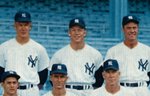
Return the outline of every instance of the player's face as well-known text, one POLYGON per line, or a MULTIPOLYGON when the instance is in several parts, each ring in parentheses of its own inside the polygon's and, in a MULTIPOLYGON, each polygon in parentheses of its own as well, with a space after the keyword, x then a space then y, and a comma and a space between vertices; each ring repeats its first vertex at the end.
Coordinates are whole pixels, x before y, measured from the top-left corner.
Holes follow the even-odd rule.
POLYGON ((17 35, 17 38, 29 38, 29 32, 31 28, 31 22, 15 22, 14 26, 15 26, 16 31, 17 35))
POLYGON ((84 38, 86 35, 86 30, 78 26, 73 26, 73 27, 69 29, 69 35, 71 39, 71 42, 74 43, 83 43, 84 42, 84 38))
POLYGON ((131 40, 131 42, 137 40, 138 30, 138 24, 137 24, 133 22, 130 22, 124 26, 123 29, 124 34, 125 38, 125 40, 130 42, 131 40))
POLYGON ((107 70, 103 72, 103 76, 106 82, 106 85, 111 86, 116 86, 118 84, 120 75, 120 72, 115 70, 107 70))
POLYGON ((65 88, 65 84, 68 77, 66 76, 68 75, 60 74, 53 74, 51 75, 51 79, 53 86, 53 88, 57 89, 61 89, 65 88))
POLYGON ((15 96, 13 95, 17 94, 17 89, 19 85, 18 84, 18 80, 14 77, 8 77, 8 79, 7 77, 3 83, 2 81, 2 85, 4 89, 4 94, 7 94, 9 96, 15 96))

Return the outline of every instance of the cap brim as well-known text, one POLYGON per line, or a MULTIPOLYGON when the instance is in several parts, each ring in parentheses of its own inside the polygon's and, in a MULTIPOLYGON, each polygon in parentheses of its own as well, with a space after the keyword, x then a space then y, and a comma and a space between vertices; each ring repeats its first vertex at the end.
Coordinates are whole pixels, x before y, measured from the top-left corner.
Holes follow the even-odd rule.
POLYGON ((71 28, 75 26, 78 26, 84 29, 85 29, 85 25, 84 27, 83 25, 78 23, 75 23, 69 26, 69 28, 71 28))
POLYGON ((62 74, 67 75, 67 73, 62 71, 54 71, 49 73, 51 74, 49 75, 54 74, 62 74))
POLYGON ((15 22, 31 22, 31 20, 27 19, 17 19, 19 20, 15 20, 15 22))
POLYGON ((123 25, 125 25, 129 23, 129 22, 133 22, 137 24, 139 24, 139 21, 135 20, 129 20, 123 23, 123 25))
POLYGON ((1 80, 3 81, 9 77, 13 77, 17 79, 17 80, 21 77, 19 75, 11 74, 6 76, 1 80))
POLYGON ((105 68, 104 71, 111 70, 116 70, 114 71, 120 70, 118 68, 110 67, 109 68, 105 68))

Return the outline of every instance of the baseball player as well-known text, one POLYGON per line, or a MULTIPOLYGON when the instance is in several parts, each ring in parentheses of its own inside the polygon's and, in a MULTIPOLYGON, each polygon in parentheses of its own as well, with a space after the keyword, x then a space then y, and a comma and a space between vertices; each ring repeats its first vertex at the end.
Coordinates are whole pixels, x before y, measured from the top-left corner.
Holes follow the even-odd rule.
POLYGON ((103 77, 105 81, 105 84, 101 87, 95 90, 89 95, 87 96, 136 96, 134 92, 133 91, 128 89, 128 88, 122 86, 121 87, 119 82, 120 74, 121 74, 119 70, 119 66, 117 60, 113 59, 109 59, 105 61, 103 65, 103 77))
MULTIPOLYGON (((97 70, 99 69, 102 61, 103 60, 102 57, 101 53, 84 42, 84 39, 86 35, 86 29, 85 22, 80 18, 75 18, 71 20, 69 24, 69 30, 68 34, 70 38, 71 39, 70 44, 67 45, 63 48, 57 51, 53 56, 50 61, 50 68, 51 70, 51 66, 56 63, 64 64, 67 66, 68 70, 68 77, 69 77, 67 81, 66 88, 78 90, 82 90, 93 89, 92 83, 93 84, 95 83, 95 79, 94 75, 96 71, 97 70)), ((103 82, 102 80, 101 82, 103 82)))
POLYGON ((150 74, 150 48, 146 45, 139 42, 137 38, 138 34, 139 25, 139 21, 137 18, 137 17, 130 15, 123 17, 122 25, 124 34, 124 41, 109 49, 106 55, 106 60, 110 58, 115 59, 118 61, 120 68, 121 73, 120 82, 121 85, 133 90, 136 92, 137 96, 149 96, 148 91, 148 85, 147 83, 150 79, 149 80, 150 74))
POLYGON ((82 96, 80 95, 79 94, 78 92, 78 94, 74 92, 72 92, 72 91, 65 88, 65 85, 68 78, 67 73, 68 75, 67 70, 67 69, 65 65, 63 64, 54 64, 53 63, 52 68, 50 72, 50 76, 53 86, 52 91, 50 91, 42 96, 82 96))
POLYGON ((4 91, 2 96, 21 96, 17 94, 17 89, 19 86, 18 78, 19 80, 20 76, 14 71, 7 71, 3 73, 1 78, 2 84, 2 88, 3 86, 4 91))
MULTIPOLYGON (((38 86, 39 86, 43 85, 47 78, 47 74, 48 72, 47 68, 49 63, 49 58, 47 53, 44 47, 30 38, 29 33, 29 32, 31 29, 31 14, 26 11, 18 11, 15 15, 14 20, 15 18, 14 27, 16 30, 16 38, 11 39, 1 44, 0 49, 0 63, 1 69, 5 70, 6 71, 12 70, 16 72, 20 75, 21 78, 19 80, 20 85, 18 89, 19 89, 18 91, 21 96, 39 96, 39 90, 38 86)), ((2 74, 2 71, 1 72, 2 74)))

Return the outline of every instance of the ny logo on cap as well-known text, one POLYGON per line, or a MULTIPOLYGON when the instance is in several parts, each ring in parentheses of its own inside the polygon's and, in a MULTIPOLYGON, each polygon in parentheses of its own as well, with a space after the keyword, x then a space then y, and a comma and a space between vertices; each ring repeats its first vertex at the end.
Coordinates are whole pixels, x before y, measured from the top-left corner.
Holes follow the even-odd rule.
POLYGON ((9 71, 10 74, 14 74, 14 72, 13 71, 9 71))
POLYGON ((79 19, 75 19, 75 21, 74 19, 75 23, 79 23, 79 19))
POLYGON ((109 60, 108 65, 113 65, 111 60, 110 62, 109 60))
POLYGON ((132 16, 128 16, 129 19, 133 19, 133 17, 132 16))
POLYGON ((22 17, 26 17, 26 14, 24 13, 22 13, 22 17))
POLYGON ((62 68, 63 67, 59 65, 58 64, 57 69, 61 70, 62 68))

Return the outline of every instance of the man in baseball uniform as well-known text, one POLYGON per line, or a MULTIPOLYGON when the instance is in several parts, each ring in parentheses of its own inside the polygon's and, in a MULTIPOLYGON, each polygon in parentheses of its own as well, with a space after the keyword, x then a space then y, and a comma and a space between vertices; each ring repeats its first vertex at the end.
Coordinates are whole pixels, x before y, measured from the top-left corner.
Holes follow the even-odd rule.
MULTIPOLYGON (((50 68, 51 70, 51 66, 56 63, 64 64, 67 66, 68 70, 68 77, 66 88, 78 90, 82 90, 93 89, 93 86, 92 86, 95 82, 96 81, 94 76, 96 71, 100 68, 101 63, 103 59, 101 53, 92 47, 85 43, 84 39, 86 35, 86 28, 85 23, 82 18, 75 18, 71 20, 69 24, 69 30, 68 35, 70 38, 70 44, 67 45, 61 49, 56 52, 53 56, 50 61, 50 68)), ((103 82, 102 80, 101 82, 103 82)))
POLYGON ((84 95, 79 95, 79 93, 74 92, 71 90, 69 90, 65 88, 66 82, 68 78, 67 73, 68 75, 67 70, 67 69, 65 65, 63 64, 54 64, 53 63, 52 68, 50 72, 50 76, 53 86, 52 90, 42 96, 82 96, 84 95))
POLYGON ((106 55, 106 60, 110 58, 112 59, 116 59, 118 61, 120 68, 121 73, 120 82, 121 85, 131 89, 131 90, 135 91, 137 96, 149 96, 148 91, 149 91, 147 86, 150 79, 149 80, 150 74, 150 47, 138 41, 137 36, 138 36, 139 22, 138 18, 134 16, 130 15, 123 17, 122 24, 124 36, 124 41, 109 49, 106 55))
POLYGON ((120 79, 120 74, 121 74, 119 70, 119 66, 117 60, 113 59, 110 59, 106 60, 103 64, 103 72, 102 74, 105 81, 105 84, 101 87, 93 91, 91 94, 87 95, 88 96, 136 96, 134 92, 134 91, 128 89, 128 88, 121 86, 120 87, 119 77, 120 79))
POLYGON ((38 86, 39 86, 43 85, 47 78, 47 74, 48 72, 47 68, 49 63, 49 58, 45 48, 43 46, 31 39, 29 34, 31 29, 31 14, 26 11, 18 11, 15 15, 14 20, 15 18, 14 27, 16 31, 16 38, 11 39, 1 44, 0 49, 0 64, 1 72, 2 74, 2 69, 6 71, 12 70, 16 72, 20 75, 21 78, 19 80, 20 85, 18 89, 19 89, 18 91, 21 96, 39 96, 39 90, 38 86))
POLYGON ((19 88, 19 84, 18 79, 21 77, 14 71, 7 71, 3 73, 1 78, 2 84, 2 85, 4 91, 2 96, 19 96, 21 95, 18 95, 17 90, 18 86, 19 88))

